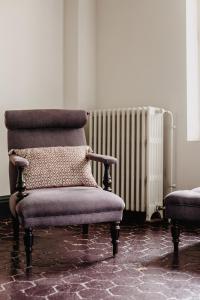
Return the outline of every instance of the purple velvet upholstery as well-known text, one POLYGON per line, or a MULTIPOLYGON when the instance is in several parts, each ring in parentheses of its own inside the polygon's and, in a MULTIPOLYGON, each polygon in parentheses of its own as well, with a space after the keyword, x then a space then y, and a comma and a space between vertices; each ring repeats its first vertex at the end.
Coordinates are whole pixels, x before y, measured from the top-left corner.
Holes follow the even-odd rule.
POLYGON ((16 110, 12 111, 12 110, 5 112, 5 123, 7 128, 12 130, 21 129, 56 128, 82 128, 86 124, 87 120, 87 115, 85 111, 77 110, 71 110, 51 109, 47 110, 16 110))
POLYGON ((9 157, 10 162, 16 167, 21 167, 23 168, 28 166, 29 164, 28 160, 22 157, 18 156, 14 154, 11 154, 9 157))
POLYGON ((31 217, 29 217, 23 220, 21 218, 20 222, 22 223, 25 228, 32 227, 32 228, 37 227, 58 226, 74 225, 83 224, 90 224, 108 222, 115 222, 121 220, 121 218, 122 212, 118 211, 109 211, 107 212, 99 213, 85 214, 73 215, 59 216, 61 215, 55 216, 31 217))
POLYGON ((111 156, 98 154, 94 153, 88 153, 86 157, 91 160, 103 163, 110 165, 113 164, 117 164, 117 160, 116 158, 111 156))
POLYGON ((199 221, 200 219, 200 188, 195 188, 197 189, 190 190, 186 190, 176 191, 171 193, 167 195, 165 199, 166 215, 167 218, 183 221, 199 221))
POLYGON ((122 218, 122 212, 124 208, 124 202, 120 197, 112 193, 105 191, 100 188, 90 187, 66 187, 62 188, 52 188, 40 189, 28 191, 28 195, 16 205, 16 210, 19 216, 20 216, 25 227, 36 226, 49 225, 49 220, 54 218, 54 226, 73 224, 96 223, 110 221, 120 221, 122 218), (106 213, 109 218, 105 219, 106 213), (98 217, 98 221, 94 219, 98 217), (32 223, 34 218, 34 224, 32 223))
POLYGON ((43 147, 66 146, 74 146, 85 145, 86 143, 84 129, 82 128, 75 129, 69 128, 55 128, 49 129, 51 128, 44 129, 41 128, 37 129, 28 129, 8 130, 8 150, 13 149, 31 148, 38 147, 43 147))

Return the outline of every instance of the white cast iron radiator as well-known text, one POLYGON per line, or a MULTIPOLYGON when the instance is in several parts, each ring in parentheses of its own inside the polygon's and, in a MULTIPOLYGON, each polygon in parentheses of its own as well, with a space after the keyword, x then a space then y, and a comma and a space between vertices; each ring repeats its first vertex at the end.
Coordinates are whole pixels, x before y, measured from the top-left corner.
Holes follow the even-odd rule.
MULTIPOLYGON (((125 200, 126 210, 138 212, 146 212, 146 219, 149 220, 158 207, 163 205, 164 189, 163 191, 164 181, 164 116, 166 111, 160 108, 148 107, 139 107, 137 108, 116 109, 108 110, 97 110, 90 112, 89 121, 89 144, 95 153, 111 155, 118 158, 118 162, 117 166, 113 166, 111 170, 112 180, 112 188, 113 192, 119 195, 125 200)), ((102 165, 92 162, 92 168, 93 174, 99 185, 102 183, 103 171, 102 165)), ((170 163, 171 165, 169 173, 171 177, 167 179, 171 188, 172 186, 172 153, 170 153, 170 163)), ((170 148, 172 150, 172 142, 170 148)), ((171 128, 174 128, 172 123, 171 128)))

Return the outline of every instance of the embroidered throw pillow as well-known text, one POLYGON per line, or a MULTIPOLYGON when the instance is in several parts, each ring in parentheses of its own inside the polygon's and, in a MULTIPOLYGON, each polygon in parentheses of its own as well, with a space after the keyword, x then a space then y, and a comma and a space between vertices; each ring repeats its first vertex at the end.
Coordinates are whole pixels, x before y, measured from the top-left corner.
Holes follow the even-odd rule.
POLYGON ((97 187, 97 184, 92 174, 89 160, 86 158, 86 154, 89 152, 90 148, 89 146, 68 146, 64 147, 52 147, 38 148, 16 149, 9 152, 25 158, 29 161, 29 166, 24 169, 24 177, 26 184, 26 189, 32 189, 50 187, 73 186, 90 186, 97 187))

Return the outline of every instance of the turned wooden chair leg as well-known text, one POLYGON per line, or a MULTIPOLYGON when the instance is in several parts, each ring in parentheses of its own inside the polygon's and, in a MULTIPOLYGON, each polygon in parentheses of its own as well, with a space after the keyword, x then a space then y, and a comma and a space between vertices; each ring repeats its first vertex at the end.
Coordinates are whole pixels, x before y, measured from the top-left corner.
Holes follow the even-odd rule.
POLYGON ((113 222, 111 225, 111 235, 113 247, 113 256, 115 256, 118 252, 119 237, 120 227, 120 222, 113 222))
POLYGON ((32 251, 33 241, 33 237, 32 228, 26 228, 25 230, 24 237, 24 241, 26 256, 26 263, 27 267, 30 267, 32 264, 32 251))
POLYGON ((14 243, 13 244, 13 245, 11 253, 11 271, 12 275, 15 275, 16 274, 16 270, 19 269, 20 269, 20 265, 19 252, 19 239, 16 239, 14 243))
POLYGON ((19 222, 17 217, 15 218, 16 217, 12 217, 12 221, 13 231, 13 236, 14 240, 17 240, 15 241, 19 240, 19 222))
POLYGON ((171 229, 172 239, 174 246, 174 253, 178 253, 179 238, 180 234, 180 228, 177 220, 172 220, 171 223, 171 229))
POLYGON ((82 233, 84 234, 88 234, 89 226, 88 224, 83 224, 82 227, 82 233))

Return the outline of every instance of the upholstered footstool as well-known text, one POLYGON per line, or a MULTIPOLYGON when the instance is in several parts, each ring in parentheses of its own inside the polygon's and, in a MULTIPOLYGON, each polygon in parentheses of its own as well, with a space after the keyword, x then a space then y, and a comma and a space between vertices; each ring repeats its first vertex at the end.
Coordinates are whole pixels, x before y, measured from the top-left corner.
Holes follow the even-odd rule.
POLYGON ((165 209, 166 207, 165 214, 166 218, 171 219, 171 230, 172 238, 174 245, 174 252, 178 252, 178 248, 180 232, 180 223, 185 222, 199 222, 200 220, 200 187, 191 190, 187 190, 177 191, 171 193, 166 196, 165 201, 165 209))

